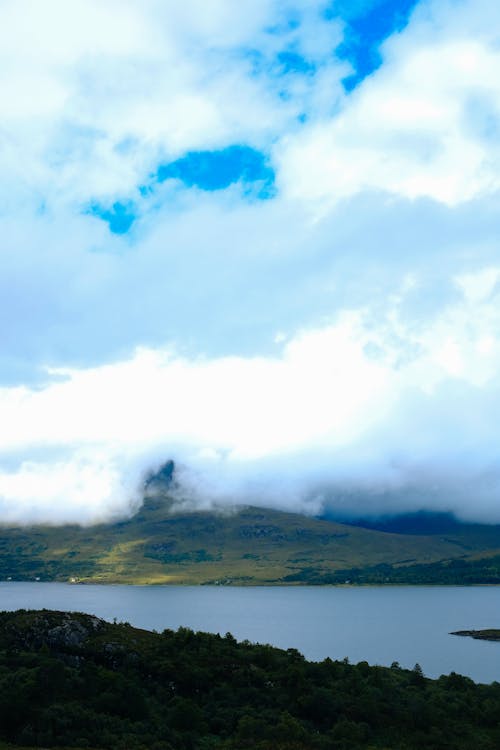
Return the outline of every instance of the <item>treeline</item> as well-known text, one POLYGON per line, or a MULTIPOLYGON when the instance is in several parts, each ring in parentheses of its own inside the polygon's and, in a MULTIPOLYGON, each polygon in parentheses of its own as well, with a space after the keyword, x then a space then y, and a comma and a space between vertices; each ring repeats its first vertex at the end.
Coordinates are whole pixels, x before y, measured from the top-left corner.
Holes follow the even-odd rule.
POLYGON ((0 739, 24 747, 112 748, 118 750, 388 750, 497 750, 500 745, 500 684, 476 685, 472 680, 452 673, 437 680, 426 679, 417 664, 413 671, 379 667, 328 660, 311 664, 292 648, 285 652, 270 646, 236 642, 233 637, 196 633, 187 629, 151 633, 123 624, 109 624, 87 615, 24 611, 0 614, 0 739))
POLYGON ((388 564, 381 564, 372 566, 343 569, 329 573, 323 573, 316 568, 307 569, 286 576, 285 581, 291 583, 325 584, 335 585, 348 583, 353 584, 396 584, 419 585, 463 585, 500 584, 500 555, 474 560, 457 559, 424 564, 409 564, 396 566, 388 564))

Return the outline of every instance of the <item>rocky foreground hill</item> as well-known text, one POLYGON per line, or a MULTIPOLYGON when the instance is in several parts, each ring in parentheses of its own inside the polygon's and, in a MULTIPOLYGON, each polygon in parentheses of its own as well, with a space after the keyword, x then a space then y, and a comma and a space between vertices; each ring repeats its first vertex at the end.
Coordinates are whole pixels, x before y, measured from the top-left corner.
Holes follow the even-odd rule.
POLYGON ((411 671, 400 669, 397 664, 387 668, 327 660, 320 663, 307 662, 297 651, 238 642, 230 635, 211 635, 184 629, 155 633, 134 628, 125 623, 111 624, 88 614, 41 611, 0 612, 0 748, 91 748, 99 750, 443 750, 497 750, 500 745, 500 684, 476 685, 470 679, 454 674, 435 680, 426 679, 418 665, 411 671))

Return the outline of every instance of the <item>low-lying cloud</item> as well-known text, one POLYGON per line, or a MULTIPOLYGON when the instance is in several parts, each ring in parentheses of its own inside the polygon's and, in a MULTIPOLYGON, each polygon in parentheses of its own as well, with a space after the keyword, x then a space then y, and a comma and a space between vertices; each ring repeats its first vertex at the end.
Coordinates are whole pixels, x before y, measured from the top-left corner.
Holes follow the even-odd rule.
POLYGON ((500 349, 498 299, 484 279, 484 275, 457 280, 462 300, 441 313, 427 332, 415 332, 398 317, 401 300, 388 308, 385 325, 376 325, 367 309, 342 313, 334 322, 321 328, 299 332, 285 342, 277 342, 275 356, 232 357, 192 360, 165 351, 140 349, 132 359, 92 369, 52 371, 54 382, 42 388, 4 388, 0 393, 0 447, 6 467, 0 474, 3 521, 90 522, 132 513, 141 501, 145 477, 168 459, 176 460, 179 504, 192 508, 251 503, 313 514, 329 510, 347 515, 374 514, 420 509, 451 510, 463 518, 499 521, 500 464, 496 450, 500 412, 500 349))

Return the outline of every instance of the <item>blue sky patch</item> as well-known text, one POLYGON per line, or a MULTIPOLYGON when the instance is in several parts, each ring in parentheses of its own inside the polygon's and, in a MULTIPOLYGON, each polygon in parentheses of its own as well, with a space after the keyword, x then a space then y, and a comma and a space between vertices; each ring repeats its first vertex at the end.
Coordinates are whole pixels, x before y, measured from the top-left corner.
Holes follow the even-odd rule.
POLYGON ((110 231, 115 234, 124 234, 129 231, 136 217, 133 206, 129 201, 128 203, 114 202, 111 207, 105 207, 97 203, 92 204, 88 212, 108 223, 110 231))
POLYGON ((371 0, 371 2, 356 5, 356 13, 351 15, 346 7, 346 17, 342 11, 342 3, 335 3, 329 14, 342 16, 346 23, 345 38, 336 52, 339 57, 349 61, 355 69, 355 73, 343 80, 345 90, 350 91, 381 65, 381 57, 379 51, 380 44, 391 34, 402 30, 407 24, 412 11, 417 4, 419 0, 371 0))
POLYGON ((260 198, 270 198, 274 193, 274 186, 275 174, 268 162, 265 154, 250 147, 241 145, 233 145, 221 150, 211 151, 193 151, 188 153, 183 157, 159 168, 157 174, 158 181, 162 182, 168 179, 178 179, 188 187, 197 187, 203 190, 212 191, 224 189, 237 182, 241 182, 248 188, 247 192, 255 194, 260 198))
POLYGON ((284 51, 279 53, 277 57, 281 72, 284 73, 299 73, 303 74, 312 73, 316 70, 316 66, 314 65, 305 58, 297 53, 292 51, 284 51))
MULTIPOLYGON (((182 182, 185 187, 196 187, 208 191, 222 190, 237 182, 242 184, 245 196, 262 200, 275 196, 275 173, 264 154, 247 146, 234 145, 224 149, 215 151, 195 151, 187 153, 184 157, 165 165, 160 166, 152 182, 139 187, 139 192, 143 198, 147 198, 154 190, 155 182, 163 182, 168 179, 176 179, 182 182)), ((125 202, 114 202, 110 207, 96 202, 89 207, 86 212, 108 223, 110 231, 115 234, 124 234, 128 232, 137 217, 137 206, 131 201, 125 202)))

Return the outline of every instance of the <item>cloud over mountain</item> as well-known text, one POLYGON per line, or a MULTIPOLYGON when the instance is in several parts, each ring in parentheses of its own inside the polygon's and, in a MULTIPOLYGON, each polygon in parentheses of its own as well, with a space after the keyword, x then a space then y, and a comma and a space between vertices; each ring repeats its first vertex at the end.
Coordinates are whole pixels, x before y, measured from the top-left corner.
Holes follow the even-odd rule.
MULTIPOLYGON (((227 0, 177 4, 124 2, 46 2, 6 1, 0 4, 2 148, 0 152, 0 512, 2 521, 90 521, 126 513, 138 505, 145 475, 171 457, 179 463, 183 496, 196 504, 253 502, 315 513, 327 507, 362 514, 424 508, 455 511, 464 518, 500 521, 499 409, 500 347, 498 179, 500 92, 498 81, 500 14, 489 2, 419 2, 380 44, 381 64, 351 88, 344 83, 354 69, 342 49, 353 22, 340 3, 265 0, 235 5, 227 0), (225 179, 214 180, 206 171, 225 168, 225 179)), ((358 7, 358 15, 377 10, 375 1, 358 7)))

